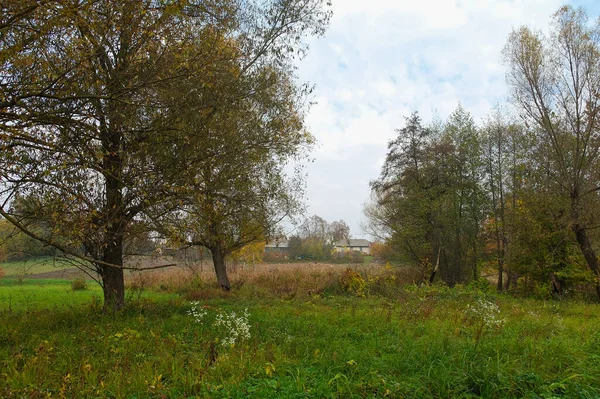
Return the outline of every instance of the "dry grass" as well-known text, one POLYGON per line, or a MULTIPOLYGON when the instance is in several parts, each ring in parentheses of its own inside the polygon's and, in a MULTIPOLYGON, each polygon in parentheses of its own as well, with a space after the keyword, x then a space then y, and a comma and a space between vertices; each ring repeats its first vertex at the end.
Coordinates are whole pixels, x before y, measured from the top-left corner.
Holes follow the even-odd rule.
MULTIPOLYGON (((418 277, 418 271, 412 268, 387 268, 377 264, 363 265, 300 263, 285 264, 260 264, 249 266, 230 267, 228 271, 234 295, 240 292, 249 296, 266 296, 282 298, 307 297, 327 293, 340 293, 342 289, 339 280, 340 275, 349 268, 357 271, 376 289, 391 285, 397 286, 414 282, 418 277)), ((174 267, 161 270, 137 272, 130 276, 127 283, 129 288, 136 290, 150 289, 182 293, 190 300, 227 297, 233 295, 218 289, 212 265, 205 262, 202 268, 186 267, 174 267)))

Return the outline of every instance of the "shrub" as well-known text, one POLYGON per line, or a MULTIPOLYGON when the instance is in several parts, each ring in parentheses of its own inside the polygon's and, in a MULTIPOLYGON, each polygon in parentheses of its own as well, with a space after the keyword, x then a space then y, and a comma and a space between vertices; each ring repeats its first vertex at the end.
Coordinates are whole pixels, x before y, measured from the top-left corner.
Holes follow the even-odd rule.
POLYGON ((365 280, 361 275, 361 274, 354 270, 349 268, 347 268, 340 277, 340 282, 344 291, 355 295, 359 297, 364 297, 367 284, 365 280))
POLYGON ((78 279, 74 279, 71 283, 71 287, 73 291, 84 290, 85 290, 89 287, 87 287, 87 282, 82 278, 76 278, 78 279))
POLYGON ((467 287, 471 292, 482 293, 490 293, 494 291, 494 287, 493 286, 487 279, 483 278, 478 278, 478 279, 471 281, 467 286, 467 287))
POLYGON ((5 275, 5 274, 4 270, 0 267, 0 279, 4 277, 5 275))
POLYGON ((334 263, 338 263, 345 264, 343 263, 358 264, 362 264, 364 261, 364 254, 359 251, 346 251, 344 252, 337 252, 333 253, 331 261, 334 263))
POLYGON ((279 262, 288 261, 289 257, 288 254, 283 253, 279 252, 265 252, 262 256, 263 261, 266 262, 279 262))

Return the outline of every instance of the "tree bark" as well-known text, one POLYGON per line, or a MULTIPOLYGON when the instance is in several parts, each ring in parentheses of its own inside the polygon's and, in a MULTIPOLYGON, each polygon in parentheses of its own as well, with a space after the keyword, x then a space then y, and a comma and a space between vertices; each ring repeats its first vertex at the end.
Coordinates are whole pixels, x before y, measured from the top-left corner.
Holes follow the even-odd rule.
POLYGON ((119 181, 113 177, 106 176, 106 181, 107 205, 105 210, 108 220, 106 228, 106 238, 105 243, 106 247, 103 252, 102 261, 115 265, 115 268, 104 264, 99 265, 100 275, 101 273, 104 298, 104 309, 120 310, 124 307, 125 299, 125 295, 123 265, 123 228, 124 218, 122 204, 122 194, 119 181))
POLYGON ((578 223, 573 223, 572 228, 576 236, 576 239, 590 269, 593 271, 596 278, 595 285, 596 290, 599 301, 600 299, 600 269, 598 259, 593 248, 586 231, 585 227, 578 223))
POLYGON ((440 257, 441 249, 441 245, 438 249, 438 251, 436 263, 434 268, 430 276, 429 280, 429 284, 432 284, 435 278, 437 272, 439 268, 440 257))
MULTIPOLYGON (((103 211, 103 217, 106 230, 104 240, 104 246, 102 261, 116 266, 100 265, 104 296, 104 309, 120 310, 124 307, 125 299, 123 264, 123 240, 125 227, 127 223, 124 205, 122 175, 123 177, 122 138, 121 129, 123 117, 119 113, 115 103, 111 101, 108 112, 112 124, 101 126, 101 132, 103 152, 103 175, 105 182, 105 191, 106 201, 103 211)), ((112 91, 119 87, 119 81, 115 80, 112 84, 112 91)))
POLYGON ((225 291, 230 291, 231 287, 229 279, 227 275, 225 260, 225 255, 219 246, 214 246, 209 248, 212 254, 213 262, 217 278, 217 281, 221 289, 225 291))
MULTIPOLYGON (((123 309, 125 302, 125 297, 124 274, 122 268, 112 267, 105 265, 100 265, 100 275, 101 273, 104 298, 104 310, 106 311, 110 310, 117 311, 123 309)), ((118 250, 116 249, 104 257, 104 261, 116 264, 122 263, 122 256, 117 256, 118 250)))

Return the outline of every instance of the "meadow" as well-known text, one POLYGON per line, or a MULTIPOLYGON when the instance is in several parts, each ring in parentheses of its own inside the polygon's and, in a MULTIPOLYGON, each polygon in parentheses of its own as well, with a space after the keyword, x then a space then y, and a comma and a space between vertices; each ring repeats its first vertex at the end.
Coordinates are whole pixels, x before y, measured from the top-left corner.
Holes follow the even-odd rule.
POLYGON ((141 275, 128 281, 128 306, 117 314, 102 312, 100 290, 90 283, 86 289, 73 290, 71 281, 0 279, 0 398, 441 398, 600 398, 600 305, 577 300, 537 300, 496 294, 484 282, 464 287, 424 286, 410 284, 410 271, 376 266, 347 269, 344 265, 296 265, 288 267, 270 265, 234 273, 232 293, 218 291, 209 275, 170 271, 141 275))
POLYGON ((59 259, 55 259, 51 257, 44 257, 42 258, 33 259, 26 261, 20 261, 4 262, 0 264, 5 276, 7 277, 20 278, 24 278, 32 275, 49 272, 54 272, 66 269, 73 266, 65 261, 59 259))

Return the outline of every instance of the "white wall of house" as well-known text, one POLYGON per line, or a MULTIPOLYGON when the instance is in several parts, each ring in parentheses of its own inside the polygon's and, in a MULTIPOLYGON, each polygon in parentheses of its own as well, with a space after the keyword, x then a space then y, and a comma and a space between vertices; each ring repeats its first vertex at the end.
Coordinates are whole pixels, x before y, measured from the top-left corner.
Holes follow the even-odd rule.
POLYGON ((345 252, 354 251, 359 251, 365 254, 370 254, 370 247, 354 247, 346 246, 342 247, 336 246, 335 248, 335 252, 341 253, 345 252))

